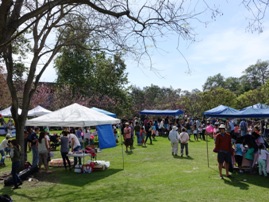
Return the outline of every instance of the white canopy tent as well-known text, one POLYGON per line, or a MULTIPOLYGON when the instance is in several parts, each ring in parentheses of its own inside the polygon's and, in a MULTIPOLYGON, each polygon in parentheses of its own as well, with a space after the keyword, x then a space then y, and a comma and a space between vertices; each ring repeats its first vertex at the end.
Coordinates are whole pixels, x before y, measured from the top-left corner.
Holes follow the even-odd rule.
MULTIPOLYGON (((4 109, 0 111, 0 114, 5 117, 11 117, 12 116, 11 111, 11 106, 9 107, 4 109)), ((19 107, 18 112, 18 114, 21 114, 21 110, 22 111, 19 107)))
POLYGON ((93 126, 109 124, 115 124, 120 123, 120 119, 115 118, 108 116, 104 114, 83 106, 76 103, 75 103, 68 106, 52 112, 26 121, 26 126, 50 126, 71 127, 80 127, 93 126))
POLYGON ((39 105, 34 108, 28 111, 28 116, 33 117, 35 117, 40 116, 53 112, 44 108, 39 105))

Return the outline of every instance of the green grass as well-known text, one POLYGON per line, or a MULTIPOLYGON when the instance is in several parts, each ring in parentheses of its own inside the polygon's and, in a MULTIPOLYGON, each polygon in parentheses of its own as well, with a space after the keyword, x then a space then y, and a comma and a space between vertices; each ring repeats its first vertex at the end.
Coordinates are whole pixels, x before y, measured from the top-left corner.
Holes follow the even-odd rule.
MULTIPOLYGON (((267 192, 269 187, 268 178, 258 176, 249 174, 234 174, 232 179, 225 178, 224 180, 219 179, 217 167, 216 154, 212 152, 213 146, 213 141, 211 138, 208 143, 209 157, 209 167, 207 161, 207 149, 205 141, 193 142, 189 142, 189 149, 191 158, 172 158, 170 144, 167 138, 161 137, 157 137, 157 141, 145 148, 139 146, 135 146, 134 152, 130 154, 123 153, 120 143, 116 148, 105 149, 98 153, 98 160, 103 160, 110 161, 110 169, 103 171, 98 171, 88 174, 77 174, 73 172, 66 171, 62 168, 50 168, 53 172, 50 174, 41 173, 36 176, 39 181, 25 181, 20 189, 14 190, 9 187, 2 186, 1 193, 9 194, 16 201, 64 201, 118 201, 176 201, 222 201, 220 202, 231 201, 267 201, 268 197, 267 192), (122 155, 124 158, 124 169, 123 166, 123 160, 122 155)), ((10 171, 11 161, 6 159, 7 167, 0 169, 1 175, 10 171)), ((60 156, 59 151, 56 151, 56 157, 60 156)), ((30 152, 27 156, 31 157, 30 152)))

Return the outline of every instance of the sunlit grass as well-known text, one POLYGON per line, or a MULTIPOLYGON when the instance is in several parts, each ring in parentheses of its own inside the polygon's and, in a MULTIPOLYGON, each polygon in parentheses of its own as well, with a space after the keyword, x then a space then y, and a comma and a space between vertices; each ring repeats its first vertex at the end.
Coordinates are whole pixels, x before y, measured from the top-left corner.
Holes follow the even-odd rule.
MULTIPOLYGON (((145 148, 140 146, 135 146, 133 153, 125 153, 125 148, 119 143, 117 147, 103 150, 98 155, 98 160, 110 161, 111 165, 108 170, 94 172, 90 174, 77 174, 73 172, 66 171, 62 168, 50 168, 53 172, 50 174, 37 174, 38 181, 24 182, 21 189, 13 190, 9 187, 1 187, 1 193, 10 194, 15 201, 112 201, 198 201, 268 201, 267 191, 269 187, 268 178, 261 177, 256 175, 246 174, 234 174, 233 179, 228 179, 220 180, 218 176, 216 154, 212 152, 213 146, 212 138, 208 141, 209 167, 207 159, 207 145, 205 141, 193 142, 189 143, 190 158, 172 158, 170 144, 167 138, 163 137, 157 137, 157 141, 153 141, 153 145, 149 145, 145 148)), ((9 172, 11 163, 9 159, 6 159, 7 167, 0 169, 1 174, 9 172)), ((55 158, 60 156, 59 151, 55 151, 55 158)))

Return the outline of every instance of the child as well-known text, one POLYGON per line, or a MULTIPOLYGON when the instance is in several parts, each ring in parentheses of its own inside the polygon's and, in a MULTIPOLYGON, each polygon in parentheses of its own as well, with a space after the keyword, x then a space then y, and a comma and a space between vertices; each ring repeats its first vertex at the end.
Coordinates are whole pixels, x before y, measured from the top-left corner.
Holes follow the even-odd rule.
POLYGON ((114 135, 116 143, 120 142, 118 140, 118 134, 117 129, 114 129, 114 135))
POLYGON ((259 175, 262 175, 262 172, 266 178, 267 175, 266 168, 266 163, 267 155, 269 155, 269 153, 266 149, 265 151, 264 145, 260 145, 259 148, 259 152, 258 150, 259 155, 258 160, 259 171, 259 175))
POLYGON ((235 160, 237 164, 237 165, 239 169, 242 165, 243 155, 244 148, 241 140, 239 139, 241 138, 237 138, 235 144, 235 160))
POLYGON ((198 141, 198 131, 196 123, 195 125, 194 123, 193 128, 194 140, 198 141))
POLYGON ((142 146, 146 146, 145 139, 144 141, 145 137, 145 130, 143 126, 142 128, 141 126, 140 135, 142 146))
POLYGON ((151 134, 153 138, 153 140, 155 140, 156 132, 156 127, 153 123, 151 126, 151 134))

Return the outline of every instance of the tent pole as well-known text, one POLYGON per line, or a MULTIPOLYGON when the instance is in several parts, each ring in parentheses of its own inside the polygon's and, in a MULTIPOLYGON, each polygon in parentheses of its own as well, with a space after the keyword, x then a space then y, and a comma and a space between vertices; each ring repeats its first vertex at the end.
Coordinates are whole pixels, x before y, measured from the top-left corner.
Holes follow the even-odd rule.
POLYGON ((124 153, 123 144, 123 140, 122 136, 124 135, 120 134, 121 138, 121 142, 122 152, 122 157, 123 169, 124 171, 124 153))
POLYGON ((207 154, 207 158, 208 168, 209 166, 209 158, 208 145, 208 134, 206 134, 206 140, 207 154))

